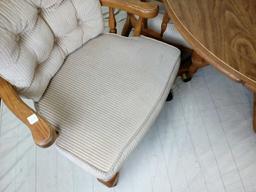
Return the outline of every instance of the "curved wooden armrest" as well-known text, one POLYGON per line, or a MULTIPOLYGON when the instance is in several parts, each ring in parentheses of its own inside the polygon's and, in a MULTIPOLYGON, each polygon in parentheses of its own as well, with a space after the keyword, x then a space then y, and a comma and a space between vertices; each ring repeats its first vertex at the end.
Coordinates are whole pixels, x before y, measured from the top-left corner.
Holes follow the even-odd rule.
POLYGON ((48 147, 54 143, 57 137, 56 131, 55 130, 44 118, 39 115, 22 101, 21 99, 14 88, 5 80, 1 78, 0 79, 0 97, 8 108, 25 124, 27 125, 31 132, 35 143, 39 146, 44 148, 48 147))
POLYGON ((105 6, 107 6, 113 8, 121 9, 131 14, 133 14, 139 16, 143 18, 152 18, 158 15, 158 6, 156 2, 142 2, 138 0, 100 0, 102 5, 105 6))

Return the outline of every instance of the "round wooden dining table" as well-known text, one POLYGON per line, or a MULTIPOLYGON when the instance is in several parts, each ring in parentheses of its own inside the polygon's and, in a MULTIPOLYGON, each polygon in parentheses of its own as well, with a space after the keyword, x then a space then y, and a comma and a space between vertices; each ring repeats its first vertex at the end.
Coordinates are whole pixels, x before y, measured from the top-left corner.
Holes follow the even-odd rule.
POLYGON ((195 51, 209 63, 234 80, 243 84, 251 90, 254 94, 254 116, 253 127, 256 132, 256 0, 163 0, 166 10, 180 33, 191 45, 195 51))

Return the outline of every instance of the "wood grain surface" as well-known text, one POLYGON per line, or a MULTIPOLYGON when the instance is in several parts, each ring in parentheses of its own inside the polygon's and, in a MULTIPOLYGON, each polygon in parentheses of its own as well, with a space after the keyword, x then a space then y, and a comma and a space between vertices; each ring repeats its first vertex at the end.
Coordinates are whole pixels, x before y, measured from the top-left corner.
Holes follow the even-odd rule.
POLYGON ((8 108, 11 111, 15 114, 17 118, 21 120, 30 130, 33 137, 34 141, 38 146, 43 147, 48 147, 52 145, 55 141, 57 137, 57 134, 55 128, 45 119, 27 105, 23 102, 17 93, 13 86, 6 81, 4 79, 0 78, 0 97, 8 108), (32 116, 33 115, 35 115, 38 119, 33 123, 29 122, 28 118, 32 116))
POLYGON ((132 14, 145 18, 151 18, 155 17, 158 13, 158 7, 157 3, 153 2, 142 2, 139 0, 100 0, 100 1, 103 6, 112 7, 110 8, 120 9, 131 14, 132 14))
POLYGON ((164 3, 169 14, 179 31, 195 50, 209 62, 231 78, 242 83, 251 88, 256 88, 256 8, 256 0, 163 0, 164 3))

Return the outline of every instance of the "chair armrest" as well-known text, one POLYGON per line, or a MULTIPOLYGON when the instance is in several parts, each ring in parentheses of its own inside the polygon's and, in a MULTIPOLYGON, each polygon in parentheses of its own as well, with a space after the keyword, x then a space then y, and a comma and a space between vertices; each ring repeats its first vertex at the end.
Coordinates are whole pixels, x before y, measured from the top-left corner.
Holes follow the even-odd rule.
POLYGON ((35 143, 39 146, 44 148, 48 147, 54 143, 57 137, 56 131, 55 130, 44 118, 39 115, 22 101, 21 99, 14 88, 5 80, 1 78, 0 79, 0 97, 8 108, 15 114, 17 118, 21 120, 30 130, 35 143))
POLYGON ((158 15, 158 7, 157 3, 153 2, 142 2, 138 0, 100 0, 101 4, 108 7, 120 9, 132 14, 139 16, 143 18, 152 18, 158 15))

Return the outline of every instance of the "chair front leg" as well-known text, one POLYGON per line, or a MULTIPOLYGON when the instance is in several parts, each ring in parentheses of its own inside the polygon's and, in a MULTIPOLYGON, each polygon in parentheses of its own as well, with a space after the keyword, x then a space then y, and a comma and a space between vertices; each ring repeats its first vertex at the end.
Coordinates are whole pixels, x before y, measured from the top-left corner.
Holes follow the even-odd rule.
POLYGON ((99 182, 110 188, 115 187, 117 185, 119 177, 119 172, 113 176, 110 180, 106 181, 99 179, 97 179, 99 182))

